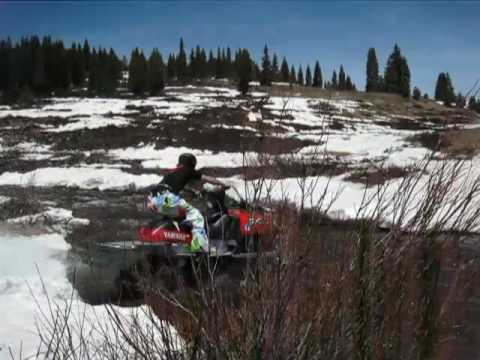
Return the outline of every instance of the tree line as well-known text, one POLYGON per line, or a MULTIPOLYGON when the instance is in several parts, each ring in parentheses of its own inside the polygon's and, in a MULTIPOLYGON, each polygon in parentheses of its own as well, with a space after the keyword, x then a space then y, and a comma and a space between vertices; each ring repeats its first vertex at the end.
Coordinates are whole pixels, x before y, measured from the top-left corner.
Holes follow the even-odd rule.
MULTIPOLYGON (((383 75, 380 74, 378 61, 375 48, 370 48, 367 55, 366 74, 366 92, 379 92, 396 93, 406 97, 410 97, 411 75, 407 60, 402 54, 398 45, 395 45, 393 51, 389 57, 383 75)), ((480 103, 475 94, 468 99, 460 93, 456 93, 449 72, 441 72, 438 76, 435 87, 434 99, 441 102, 446 106, 450 106, 455 105, 456 107, 463 108, 467 106, 471 109, 480 112, 480 103)), ((411 94, 414 100, 428 99, 429 97, 427 93, 422 94, 421 90, 415 86, 411 94)))
MULTIPOLYGON (((342 64, 329 76, 324 75, 319 61, 305 67, 299 66, 297 70, 294 65, 288 63, 286 57, 281 58, 276 54, 271 55, 265 44, 260 64, 255 63, 247 49, 237 49, 234 53, 229 47, 206 51, 198 45, 187 52, 183 39, 180 39, 178 51, 164 58, 158 48, 154 48, 148 56, 138 47, 132 50, 129 61, 124 57, 121 61, 112 48, 92 48, 87 39, 83 43, 75 42, 67 48, 61 40, 53 40, 48 36, 41 39, 37 36, 31 36, 14 43, 9 39, 0 40, 0 92, 7 98, 15 99, 22 93, 27 92, 36 95, 50 95, 54 93, 65 93, 74 88, 84 88, 92 94, 114 94, 119 86, 126 87, 135 94, 158 95, 167 83, 176 83, 185 84, 200 80, 211 79, 226 79, 231 82, 235 82, 242 93, 246 93, 252 80, 263 86, 270 86, 276 82, 290 85, 329 89, 340 91, 357 91, 356 86, 342 64), (124 74, 128 74, 128 82, 125 82, 124 74)), ((375 48, 370 48, 367 55, 365 91, 395 93, 418 100, 429 97, 415 86, 411 95, 411 75, 407 59, 401 52, 399 46, 395 45, 381 75, 375 48)), ((434 98, 448 106, 454 103, 458 106, 467 106, 467 100, 462 94, 455 94, 449 73, 440 73, 437 80, 434 98)), ((468 105, 473 109, 478 109, 480 103, 474 95, 468 101, 468 105)))
POLYGON ((309 65, 304 70, 301 65, 297 71, 294 65, 290 66, 284 56, 280 65, 277 54, 271 57, 267 46, 265 46, 261 66, 254 61, 247 49, 238 49, 233 53, 229 47, 207 52, 199 46, 193 47, 188 55, 182 38, 177 53, 170 53, 165 61, 158 48, 154 48, 148 58, 140 48, 133 49, 129 61, 124 57, 121 61, 112 48, 93 48, 86 39, 83 44, 74 42, 69 48, 60 40, 53 40, 48 36, 41 39, 37 36, 32 36, 13 43, 10 39, 0 40, 0 92, 8 97, 15 98, 21 93, 27 91, 37 95, 46 95, 66 93, 73 88, 84 88, 93 94, 113 94, 122 83, 123 77, 122 71, 128 72, 128 87, 134 94, 147 94, 156 95, 164 88, 165 84, 174 82, 185 84, 196 80, 213 79, 226 79, 237 83, 240 90, 244 93, 248 90, 248 84, 254 80, 265 86, 271 86, 273 82, 283 82, 294 85, 341 90, 357 90, 354 83, 341 65, 338 74, 335 69, 330 80, 324 80, 319 61, 314 64, 313 71, 309 65))
POLYGON ((198 46, 187 55, 183 40, 181 38, 178 53, 169 55, 166 63, 158 48, 154 48, 148 59, 141 49, 135 48, 131 54, 131 59, 128 68, 128 87, 134 94, 145 94, 156 95, 163 89, 166 83, 175 83, 186 84, 197 80, 216 79, 227 79, 236 82, 240 90, 245 93, 248 89, 248 83, 256 77, 256 66, 247 49, 239 49, 232 55, 230 48, 224 49, 218 48, 216 57, 211 50, 207 58, 206 51, 198 46))
POLYGON ((178 53, 169 54, 166 64, 158 49, 154 49, 148 60, 143 51, 137 48, 132 51, 129 69, 129 87, 135 94, 142 94, 147 92, 154 94, 161 90, 162 86, 166 83, 178 82, 184 84, 197 80, 213 79, 226 79, 237 83, 239 90, 244 93, 249 89, 245 85, 252 81, 257 81, 263 86, 270 86, 275 82, 282 82, 292 85, 307 86, 340 90, 357 90, 350 77, 341 65, 338 75, 334 70, 332 80, 324 82, 320 65, 317 60, 312 74, 311 67, 307 66, 304 73, 301 65, 296 72, 295 66, 289 67, 287 60, 284 56, 280 65, 277 54, 270 56, 268 47, 265 45, 260 66, 253 61, 247 49, 239 49, 233 53, 230 48, 217 48, 216 56, 211 49, 208 55, 205 50, 197 45, 188 56, 181 38, 178 53))
POLYGON ((303 86, 340 90, 356 90, 356 86, 352 81, 349 75, 347 75, 342 64, 337 77, 336 69, 333 72, 331 81, 324 81, 322 71, 318 60, 316 62, 312 73, 310 65, 306 66, 304 74, 302 66, 299 66, 297 73, 293 64, 290 69, 287 60, 283 57, 280 67, 276 53, 270 58, 268 47, 265 45, 261 63, 261 70, 258 70, 257 78, 262 86, 271 86, 273 82, 281 82, 303 86))
POLYGON ((74 87, 80 87, 87 86, 90 91, 101 93, 112 93, 116 90, 123 66, 113 49, 91 48, 86 39, 83 44, 73 43, 70 48, 65 47, 63 42, 47 36, 42 39, 36 36, 28 38, 23 38, 14 45, 10 39, 0 40, 0 92, 8 97, 16 98, 23 91, 30 91, 37 95, 49 95, 53 92, 65 92, 74 87))

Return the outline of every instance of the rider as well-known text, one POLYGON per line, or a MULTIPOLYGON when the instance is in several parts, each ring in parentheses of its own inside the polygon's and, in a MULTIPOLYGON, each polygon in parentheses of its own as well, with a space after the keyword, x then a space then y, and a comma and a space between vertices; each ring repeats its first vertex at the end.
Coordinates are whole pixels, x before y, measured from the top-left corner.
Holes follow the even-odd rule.
POLYGON ((179 156, 177 167, 173 169, 167 174, 163 178, 159 185, 152 191, 147 205, 149 209, 167 216, 176 217, 185 215, 186 221, 190 222, 192 226, 192 233, 191 252, 201 251, 208 252, 209 250, 208 238, 204 226, 204 219, 199 210, 180 197, 179 193, 190 180, 199 180, 227 188, 225 184, 213 177, 204 175, 195 169, 197 161, 195 156, 190 153, 184 153, 179 156))

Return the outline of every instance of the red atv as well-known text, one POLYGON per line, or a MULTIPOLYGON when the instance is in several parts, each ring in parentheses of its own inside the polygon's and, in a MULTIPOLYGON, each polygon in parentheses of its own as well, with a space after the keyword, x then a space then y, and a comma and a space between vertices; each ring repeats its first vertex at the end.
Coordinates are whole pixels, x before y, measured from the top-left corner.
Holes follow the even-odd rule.
MULTIPOLYGON (((149 223, 140 227, 137 240, 129 241, 118 241, 98 243, 94 248, 72 248, 70 255, 75 266, 70 269, 68 277, 84 301, 93 304, 100 304, 113 301, 117 303, 121 300, 143 299, 143 292, 139 290, 139 285, 146 278, 152 277, 171 290, 176 288, 179 275, 186 284, 194 285, 199 271, 193 271, 193 264, 201 266, 212 266, 217 274, 228 275, 228 283, 235 283, 232 279, 241 279, 245 264, 255 260, 260 239, 272 230, 272 214, 269 210, 259 207, 251 207, 232 189, 227 193, 223 190, 197 192, 191 203, 199 209, 206 219, 205 224, 209 238, 210 250, 208 257, 204 253, 194 254, 190 252, 191 233, 189 224, 182 218, 172 219, 155 214, 149 223), (205 258, 215 258, 213 262, 204 262, 205 258)), ((261 250, 269 250, 262 246, 261 250)))
MULTIPOLYGON (((272 215, 270 211, 262 207, 250 208, 233 187, 228 193, 224 190, 205 190, 195 193, 195 198, 192 202, 203 214, 206 221, 205 225, 209 239, 210 257, 235 257, 250 256, 257 250, 260 237, 271 232, 272 224, 272 215)), ((139 233, 139 240, 136 245, 150 247, 160 247, 166 257, 191 256, 190 243, 192 239, 191 230, 191 225, 182 218, 173 219, 157 214, 155 219, 140 228, 139 233)))

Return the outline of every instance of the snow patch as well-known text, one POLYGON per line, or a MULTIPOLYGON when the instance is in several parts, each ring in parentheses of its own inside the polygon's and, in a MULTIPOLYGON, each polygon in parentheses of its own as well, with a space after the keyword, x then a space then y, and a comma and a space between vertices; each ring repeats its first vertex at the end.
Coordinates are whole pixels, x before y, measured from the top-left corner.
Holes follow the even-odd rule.
POLYGON ((44 145, 33 142, 24 142, 20 143, 13 147, 0 146, 0 151, 13 151, 17 150, 23 153, 21 156, 22 159, 27 160, 44 160, 49 159, 54 155, 51 151, 52 147, 48 145, 44 145))
POLYGON ((201 150, 184 147, 169 147, 162 149, 155 149, 155 145, 147 145, 141 147, 112 150, 109 151, 109 156, 119 159, 132 160, 143 160, 142 165, 145 168, 172 168, 176 166, 180 154, 188 152, 194 154, 197 159, 197 167, 238 167, 243 166, 245 158, 251 159, 252 157, 256 158, 257 154, 252 152, 245 153, 215 152, 207 150, 201 150))
POLYGON ((254 128, 249 126, 231 125, 219 124, 215 124, 210 127, 214 128, 231 129, 245 131, 257 132, 257 129, 254 128))
POLYGON ((49 128, 44 131, 51 132, 62 132, 75 131, 83 129, 94 129, 106 127, 111 126, 121 127, 125 127, 129 125, 131 121, 123 117, 119 117, 89 116, 91 117, 71 118, 72 122, 68 124, 55 128, 49 128))
POLYGON ((263 120, 262 119, 262 115, 260 113, 256 112, 249 112, 248 115, 248 120, 254 122, 263 120))
POLYGON ((67 227, 87 226, 90 222, 88 219, 78 218, 73 217, 72 211, 66 209, 60 208, 48 207, 47 210, 37 214, 29 215, 24 216, 15 218, 7 219, 7 223, 13 224, 32 225, 46 224, 51 225, 60 226, 60 228, 67 227))
POLYGON ((42 153, 46 152, 50 152, 52 147, 48 145, 44 145, 33 142, 22 142, 24 143, 19 143, 15 148, 21 151, 25 152, 42 153))
MULTIPOLYGON (((51 98, 51 104, 34 108, 22 109, 0 108, 0 118, 11 116, 22 118, 56 117, 72 119, 72 123, 61 126, 56 129, 47 127, 46 130, 54 132, 73 131, 85 128, 97 128, 111 125, 116 126, 126 126, 129 122, 119 115, 139 114, 138 107, 147 106, 152 106, 154 112, 158 115, 171 115, 182 116, 203 108, 211 108, 223 106, 226 102, 215 100, 218 96, 231 98, 232 104, 236 105, 233 99, 239 95, 238 91, 233 89, 212 87, 202 87, 198 92, 186 93, 181 92, 177 93, 173 92, 167 94, 171 96, 176 95, 179 101, 173 101, 164 97, 152 97, 145 99, 130 99, 80 98, 51 98)), ((185 87, 193 89, 197 87, 185 87)))
POLYGON ((268 93, 255 91, 249 93, 253 97, 268 97, 269 95, 268 93))
POLYGON ((96 169, 80 167, 59 168, 57 167, 48 167, 34 170, 26 173, 10 172, 6 172, 0 175, 0 185, 38 186, 43 187, 61 186, 70 187, 77 187, 85 189, 97 189, 101 190, 112 189, 144 188, 157 183, 161 180, 160 176, 152 174, 133 175, 122 171, 118 169, 96 169))
POLYGON ((1 196, 0 194, 0 205, 7 203, 11 200, 11 198, 6 196, 1 196))
POLYGON ((81 163, 77 165, 82 168, 97 169, 126 169, 131 168, 131 164, 115 164, 95 163, 91 163, 89 164, 85 163, 81 163))
POLYGON ((26 236, 10 233, 3 228, 0 232, 0 241, 2 248, 0 255, 0 307, 2 311, 2 326, 0 326, 0 358, 9 358, 9 346, 16 355, 22 345, 23 356, 33 355, 38 345, 38 338, 35 325, 35 315, 38 310, 35 299, 45 311, 48 307, 46 291, 52 299, 67 299, 71 291, 71 286, 67 283, 65 268, 62 262, 66 261, 68 246, 60 234, 46 234, 35 236, 26 236))
POLYGON ((0 109, 0 118, 11 116, 28 118, 49 117, 58 117, 62 118, 77 117, 87 115, 102 115, 124 113, 135 113, 135 111, 129 111, 125 109, 128 100, 123 99, 99 98, 92 99, 90 98, 80 98, 73 97, 69 98, 51 98, 51 104, 40 107, 25 109, 0 109))
MULTIPOLYGON (((45 321, 40 311, 49 314, 49 307, 66 312, 70 302, 68 323, 72 329, 81 330, 95 354, 95 359, 109 359, 101 342, 105 334, 122 348, 133 354, 133 349, 123 338, 117 329, 111 324, 109 312, 114 311, 118 316, 125 329, 132 329, 136 323, 161 346, 162 333, 149 319, 156 317, 146 305, 135 308, 92 306, 82 303, 68 281, 65 264, 69 261, 68 252, 70 248, 61 235, 55 233, 30 236, 21 235, 0 224, 0 241, 2 248, 0 255, 0 309, 2 309, 2 326, 0 326, 0 359, 10 359, 10 351, 16 355, 22 350, 22 358, 34 358, 39 346, 39 338, 36 325, 45 321)), ((161 325, 169 329, 176 350, 180 351, 185 345, 174 328, 162 321, 161 325)), ((80 348, 79 334, 74 331, 71 338, 74 348, 80 348)))

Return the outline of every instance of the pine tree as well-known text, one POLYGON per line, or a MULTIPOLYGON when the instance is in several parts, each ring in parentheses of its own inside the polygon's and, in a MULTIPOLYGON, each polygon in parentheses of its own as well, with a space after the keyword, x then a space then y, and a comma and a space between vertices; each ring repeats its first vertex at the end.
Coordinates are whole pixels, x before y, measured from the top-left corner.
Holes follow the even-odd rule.
POLYGON ((457 108, 458 108, 462 109, 466 107, 467 103, 466 98, 459 92, 456 97, 455 103, 457 108))
POLYGON ((370 48, 368 52, 367 58, 366 73, 367 78, 366 79, 366 91, 369 92, 380 91, 379 82, 379 67, 377 58, 375 48, 370 48))
POLYGON ((70 59, 72 78, 72 82, 74 86, 81 86, 83 83, 85 75, 85 68, 83 59, 83 55, 80 49, 79 50, 74 42, 70 50, 70 59))
POLYGON ((88 88, 91 93, 100 94, 107 93, 107 78, 106 57, 105 50, 101 47, 97 49, 99 50, 93 49, 92 50, 90 59, 89 84, 88 88))
POLYGON ((281 75, 281 81, 284 82, 289 82, 289 78, 290 76, 289 71, 289 67, 287 61, 285 57, 283 57, 283 58, 280 71, 281 75))
POLYGON ((269 53, 267 45, 265 45, 262 60, 262 70, 260 80, 260 84, 263 86, 271 86, 272 80, 272 65, 270 60, 269 53))
POLYGON ((276 54, 273 55, 272 66, 272 72, 271 77, 272 75, 272 81, 278 81, 279 79, 279 70, 278 59, 276 54))
POLYGON ((310 67, 311 66, 307 65, 305 77, 305 85, 308 86, 312 86, 312 77, 310 67))
POLYGON ((455 95, 453 86, 450 77, 448 73, 443 73, 443 72, 438 75, 435 91, 435 100, 443 102, 445 106, 450 106, 455 100, 455 95))
POLYGON ((204 49, 201 49, 199 55, 198 61, 198 65, 199 77, 202 79, 204 79, 208 77, 208 66, 206 53, 204 49))
POLYGON ((252 60, 252 78, 251 76, 252 81, 259 81, 261 76, 261 71, 259 65, 252 60))
POLYGON ((321 88, 323 84, 322 72, 321 71, 320 65, 318 61, 316 61, 314 70, 314 74, 312 84, 313 87, 319 87, 321 88))
POLYGON ((351 91, 355 89, 355 87, 351 80, 350 76, 347 76, 345 84, 345 90, 351 91))
POLYGON ((221 58, 220 65, 220 72, 221 76, 220 76, 222 79, 226 77, 226 55, 225 50, 226 49, 222 48, 221 58))
POLYGON ((233 73, 234 73, 233 69, 231 52, 230 47, 227 47, 225 63, 225 77, 229 79, 232 79, 234 75, 233 73))
POLYGON ((400 67, 401 57, 400 48, 396 44, 392 53, 389 57, 385 71, 384 82, 385 80, 385 90, 390 93, 400 93, 399 87, 400 77, 399 71, 400 67))
POLYGON ((393 51, 388 60, 384 78, 385 85, 385 89, 387 92, 400 94, 405 97, 408 97, 410 94, 410 72, 406 58, 401 55, 400 48, 396 44, 393 51))
POLYGON ((419 101, 421 98, 421 92, 419 88, 418 87, 414 87, 413 92, 413 99, 419 101))
POLYGON ((176 70, 176 61, 175 56, 174 54, 170 54, 168 58, 167 65, 167 78, 168 80, 172 80, 176 78, 177 75, 176 70))
POLYGON ((443 101, 445 97, 446 91, 446 79, 445 74, 442 72, 438 75, 435 90, 435 94, 434 96, 435 100, 439 101, 443 101))
POLYGON ((10 63, 10 59, 12 52, 12 46, 11 41, 9 38, 6 40, 0 40, 0 91, 8 91, 9 79, 11 72, 10 63))
POLYGON ((182 37, 180 40, 179 48, 179 52, 178 55, 176 59, 176 73, 178 80, 184 83, 186 82, 188 78, 187 57, 184 46, 184 42, 182 37))
POLYGON ((406 58, 402 56, 401 59, 399 71, 399 88, 400 94, 404 97, 409 97, 410 95, 410 82, 411 76, 409 67, 406 58))
POLYGON ((338 89, 341 90, 346 90, 346 75, 342 64, 340 67, 338 79, 338 89))
POLYGON ((295 67, 292 64, 290 72, 290 78, 289 80, 290 84, 295 84, 297 82, 296 75, 295 67))
POLYGON ((337 90, 338 88, 337 74, 335 70, 334 69, 332 76, 332 78, 330 86, 331 89, 337 90))
MULTIPOLYGON (((38 38, 35 38, 32 43, 32 58, 33 62, 32 77, 30 86, 33 91, 39 94, 45 91, 46 74, 45 67, 45 58, 41 44, 38 38)), ((82 58, 81 48, 75 50, 76 57, 82 58)), ((84 82, 84 75, 83 70, 80 76, 81 78, 77 86, 84 82)), ((1 59, 1 53, 0 56, 1 59)))
POLYGON ((90 70, 90 47, 89 43, 87 39, 84 40, 83 51, 83 60, 86 72, 90 70))
POLYGON ((163 90, 165 83, 165 72, 163 60, 161 54, 157 48, 154 48, 149 58, 148 64, 149 76, 149 90, 151 96, 155 96, 163 90))
POLYGON ((189 57, 189 61, 187 66, 189 75, 189 78, 195 79, 197 77, 198 73, 196 57, 193 49, 192 48, 189 57))
POLYGON ((112 48, 111 47, 108 54, 109 55, 105 54, 105 59, 106 65, 105 63, 106 73, 106 84, 105 86, 107 94, 112 94, 116 91, 119 84, 119 81, 121 77, 122 68, 122 64, 112 48))
POLYGON ((300 86, 303 86, 304 84, 304 80, 302 66, 300 66, 298 71, 297 82, 300 86))
POLYGON ((144 55, 138 48, 135 48, 132 53, 131 58, 129 69, 129 88, 134 94, 139 95, 143 94, 147 90, 148 86, 148 65, 144 55))
MULTIPOLYGON (((46 93, 50 93, 53 89, 53 72, 55 71, 53 61, 53 50, 52 52, 53 47, 52 42, 50 37, 46 36, 43 37, 41 46, 43 55, 44 65, 45 79, 44 84, 42 87, 42 92, 46 93)), ((10 72, 10 76, 14 75, 14 71, 12 69, 10 72)))
POLYGON ((88 83, 88 89, 90 93, 94 93, 98 90, 100 80, 99 79, 100 74, 99 67, 97 63, 99 58, 97 54, 97 52, 95 48, 91 50, 89 62, 88 83))
POLYGON ((218 47, 217 50, 217 55, 215 59, 215 77, 216 79, 220 79, 222 76, 222 60, 220 47, 218 47))
POLYGON ((252 67, 253 62, 247 49, 240 49, 238 54, 238 58, 236 64, 236 68, 237 66, 236 72, 238 75, 238 89, 244 96, 248 92, 249 86, 249 82, 251 81, 252 67))
POLYGON ((122 58, 122 71, 128 71, 128 61, 125 55, 122 58))
POLYGON ((113 92, 112 85, 109 81, 109 61, 107 51, 100 47, 94 56, 92 55, 90 68, 91 67, 90 73, 92 74, 92 82, 90 88, 90 90, 97 94, 109 94, 113 92))
POLYGON ((207 66, 208 70, 207 71, 208 77, 213 78, 211 77, 215 77, 216 69, 216 64, 212 49, 211 51, 210 49, 209 54, 207 66))
POLYGON ((71 75, 68 56, 62 41, 56 41, 53 45, 53 54, 52 58, 53 62, 52 65, 53 69, 55 69, 52 75, 53 81, 54 89, 62 91, 66 90, 70 87, 71 83, 71 75))
POLYGON ((477 107, 477 101, 475 97, 473 96, 472 96, 469 98, 468 107, 470 110, 475 110, 477 107))
POLYGON ((445 74, 446 82, 446 96, 444 100, 444 104, 447 106, 451 106, 454 101, 455 103, 455 93, 452 81, 451 80, 449 73, 448 72, 445 74))
POLYGON ((381 75, 380 74, 378 81, 377 90, 375 91, 382 92, 386 91, 385 81, 383 76, 381 75))

